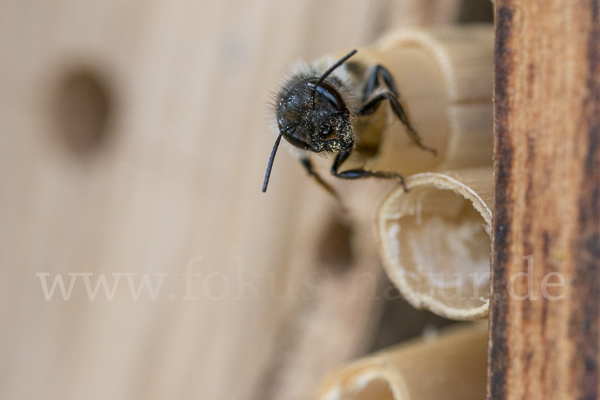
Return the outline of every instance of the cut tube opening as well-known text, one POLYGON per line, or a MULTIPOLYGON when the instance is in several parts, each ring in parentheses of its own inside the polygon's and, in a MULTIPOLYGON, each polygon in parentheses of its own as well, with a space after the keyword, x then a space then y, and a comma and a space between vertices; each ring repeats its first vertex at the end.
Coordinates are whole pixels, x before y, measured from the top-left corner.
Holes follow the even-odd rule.
POLYGON ((414 181, 410 191, 406 193, 401 190, 392 193, 381 206, 378 223, 378 230, 383 260, 389 276, 409 302, 417 308, 427 308, 436 313, 454 319, 473 319, 486 315, 489 298, 490 262, 491 239, 490 235, 491 213, 485 204, 472 190, 453 179, 438 174, 433 181, 426 176, 420 181, 414 181))

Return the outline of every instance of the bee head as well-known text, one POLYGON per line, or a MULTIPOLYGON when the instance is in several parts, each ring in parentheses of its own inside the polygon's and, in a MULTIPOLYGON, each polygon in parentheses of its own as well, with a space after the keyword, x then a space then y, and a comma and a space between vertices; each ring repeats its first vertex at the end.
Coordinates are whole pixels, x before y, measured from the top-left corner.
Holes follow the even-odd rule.
POLYGON ((329 81, 325 80, 319 82, 319 78, 309 78, 301 81, 281 99, 277 111, 277 120, 280 131, 288 142, 298 148, 318 153, 323 151, 330 152, 337 152, 351 149, 354 144, 354 138, 350 121, 350 112, 340 93, 334 80, 329 81))
POLYGON ((318 153, 323 151, 330 152, 337 152, 350 150, 354 144, 354 137, 350 120, 350 112, 339 90, 342 83, 335 79, 325 80, 331 73, 358 51, 354 50, 338 61, 319 77, 303 77, 296 82, 280 96, 277 108, 277 121, 280 132, 274 145, 268 165, 263 186, 263 193, 267 187, 273 162, 282 137, 295 147, 318 153))

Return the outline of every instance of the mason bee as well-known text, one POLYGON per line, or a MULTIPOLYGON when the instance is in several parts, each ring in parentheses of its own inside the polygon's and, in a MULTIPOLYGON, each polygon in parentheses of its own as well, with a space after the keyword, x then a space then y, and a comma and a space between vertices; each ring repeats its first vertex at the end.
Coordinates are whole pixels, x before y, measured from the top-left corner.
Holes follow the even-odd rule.
POLYGON ((369 59, 358 57, 348 60, 358 52, 354 50, 337 61, 327 57, 310 64, 300 63, 276 96, 274 105, 277 136, 268 164, 262 190, 266 192, 274 159, 282 137, 289 143, 307 172, 328 192, 337 197, 335 191, 315 170, 310 158, 313 153, 322 153, 331 154, 334 158, 330 170, 332 175, 344 179, 358 179, 370 177, 389 179, 398 179, 404 187, 404 179, 401 174, 395 172, 373 171, 360 168, 340 171, 341 167, 353 152, 368 153, 376 151, 382 133, 387 127, 387 122, 381 124, 382 117, 386 122, 389 111, 404 125, 411 140, 423 150, 436 154, 435 150, 424 145, 419 135, 412 125, 399 99, 398 91, 391 73, 382 65, 369 63, 369 59), (386 101, 390 104, 389 110, 381 111, 380 105, 386 101))

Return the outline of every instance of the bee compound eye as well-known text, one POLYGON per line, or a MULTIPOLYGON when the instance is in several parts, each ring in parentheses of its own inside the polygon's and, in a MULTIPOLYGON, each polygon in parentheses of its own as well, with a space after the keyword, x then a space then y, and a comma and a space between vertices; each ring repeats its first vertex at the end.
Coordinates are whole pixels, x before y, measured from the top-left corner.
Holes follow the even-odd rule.
MULTIPOLYGON (((337 89, 327 81, 323 81, 316 87, 316 91, 326 99, 326 101, 335 106, 338 111, 342 112, 347 110, 346 105, 342 97, 337 89)), ((316 80, 315 82, 311 82, 312 88, 316 84, 316 80)))
POLYGON ((311 150, 311 147, 307 144, 288 132, 284 132, 283 136, 289 143, 295 147, 305 150, 311 150))

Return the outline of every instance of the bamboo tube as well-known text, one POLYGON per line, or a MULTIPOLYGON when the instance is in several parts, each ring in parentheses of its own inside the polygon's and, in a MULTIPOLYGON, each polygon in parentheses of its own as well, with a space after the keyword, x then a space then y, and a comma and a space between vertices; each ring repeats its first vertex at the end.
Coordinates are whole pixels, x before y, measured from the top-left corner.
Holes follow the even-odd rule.
POLYGON ((390 3, 391 9, 390 11, 393 16, 392 20, 400 27, 411 27, 415 26, 420 27, 449 25, 455 23, 460 13, 462 0, 436 0, 432 1, 414 0, 403 0, 403 1, 390 3))
POLYGON ((489 295, 492 201, 492 168, 481 168, 444 173, 423 173, 408 177, 406 183, 410 191, 405 193, 401 186, 388 195, 381 204, 376 219, 376 234, 383 263, 390 278, 409 302, 417 308, 424 308, 448 318, 463 320, 484 317, 488 313, 489 295))
MULTIPOLYGON (((424 172, 455 170, 492 166, 493 140, 492 84, 493 80, 493 27, 489 24, 475 24, 467 26, 456 26, 428 29, 404 29, 395 31, 385 36, 371 47, 359 48, 357 55, 350 61, 371 68, 378 64, 385 67, 393 76, 402 106, 425 145, 436 150, 438 155, 419 149, 410 137, 405 127, 387 107, 382 107, 368 118, 358 119, 355 129, 356 143, 368 144, 369 151, 355 151, 344 165, 345 169, 362 168, 375 171, 396 171, 404 176, 424 172)), ((312 65, 323 71, 348 53, 349 48, 315 61, 312 65)), ((330 161, 314 157, 313 161, 319 171, 329 171, 330 161)), ((350 86, 362 87, 365 82, 359 82, 349 74, 340 72, 339 78, 350 82, 350 86)))
POLYGON ((430 30, 409 29, 396 31, 384 37, 372 48, 360 49, 359 53, 385 66, 392 72, 400 94, 401 101, 415 127, 421 136, 425 144, 436 149, 438 153, 437 157, 418 149, 410 140, 402 124, 394 123, 383 135, 378 154, 369 160, 368 168, 382 170, 396 170, 406 175, 433 170, 441 171, 471 168, 491 165, 493 142, 492 128, 493 30, 492 25, 475 25, 464 27, 455 26, 430 30))
POLYGON ((356 362, 332 374, 325 382, 321 389, 320 400, 453 400, 479 400, 485 398, 487 343, 487 324, 480 322, 464 327, 450 328, 434 339, 423 339, 409 342, 356 362))

